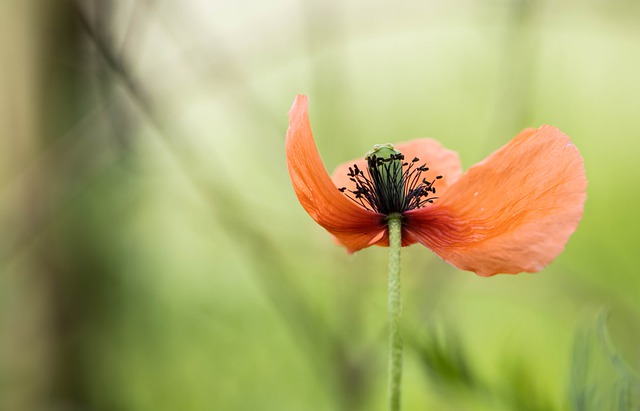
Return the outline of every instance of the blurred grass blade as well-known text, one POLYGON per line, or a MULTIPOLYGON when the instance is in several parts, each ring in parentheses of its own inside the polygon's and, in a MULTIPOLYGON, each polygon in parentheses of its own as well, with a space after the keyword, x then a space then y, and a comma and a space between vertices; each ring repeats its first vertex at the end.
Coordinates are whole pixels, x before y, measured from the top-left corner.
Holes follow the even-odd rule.
POLYGON ((471 390, 475 388, 477 384, 475 374, 472 370, 466 354, 463 349, 461 341, 457 335, 451 331, 444 331, 434 326, 430 326, 428 331, 422 335, 409 338, 409 343, 414 349, 418 355, 420 363, 433 383, 442 388, 464 388, 471 390))
POLYGON ((629 366, 622 356, 613 345, 606 322, 607 311, 601 310, 592 325, 586 326, 577 332, 573 349, 573 358, 569 384, 569 398, 572 411, 582 411, 616 410, 621 411, 640 410, 640 380, 635 372, 629 366))
POLYGON ((640 410, 640 379, 637 374, 633 371, 621 355, 616 349, 611 339, 606 321, 606 313, 602 311, 598 315, 596 321, 596 329, 599 343, 605 357, 613 367, 617 376, 617 381, 614 394, 617 403, 615 409, 622 411, 631 410, 640 410))

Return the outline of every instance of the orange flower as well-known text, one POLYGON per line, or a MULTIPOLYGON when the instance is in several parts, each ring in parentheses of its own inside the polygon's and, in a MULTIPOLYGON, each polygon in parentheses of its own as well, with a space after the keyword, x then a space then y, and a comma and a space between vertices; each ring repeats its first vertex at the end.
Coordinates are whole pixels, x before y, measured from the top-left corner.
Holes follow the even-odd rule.
POLYGON ((286 140, 287 163, 294 189, 301 204, 314 220, 328 231, 351 253, 372 245, 388 246, 387 215, 393 212, 402 214, 402 245, 406 246, 418 242, 429 248, 446 261, 460 269, 473 271, 482 276, 489 276, 499 273, 537 272, 546 266, 560 253, 582 217, 587 185, 582 157, 568 137, 552 125, 524 130, 509 143, 463 174, 457 153, 446 149, 433 139, 420 139, 394 145, 401 156, 379 159, 356 159, 341 165, 329 176, 318 153, 309 123, 307 97, 298 94, 289 114, 290 120, 286 140), (393 191, 404 193, 400 198, 393 191))

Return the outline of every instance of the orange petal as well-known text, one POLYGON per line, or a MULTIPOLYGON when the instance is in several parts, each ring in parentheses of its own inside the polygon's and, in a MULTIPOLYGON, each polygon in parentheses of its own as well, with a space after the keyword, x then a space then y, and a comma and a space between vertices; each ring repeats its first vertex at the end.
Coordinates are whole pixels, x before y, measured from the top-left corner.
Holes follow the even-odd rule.
POLYGON ((314 220, 337 238, 351 253, 373 244, 384 237, 386 229, 383 215, 368 211, 353 202, 340 192, 331 180, 323 164, 316 147, 309 121, 308 112, 308 97, 298 94, 289 113, 289 125, 286 138, 286 149, 287 165, 296 195, 304 208, 314 220))
POLYGON ((540 129, 525 129, 509 143, 481 162, 471 168, 431 206, 405 213, 405 228, 413 234, 417 240, 434 251, 453 266, 485 276, 501 273, 537 272, 551 262, 563 249, 569 237, 575 230, 582 216, 587 184, 582 157, 569 138, 556 128, 543 125, 540 129))

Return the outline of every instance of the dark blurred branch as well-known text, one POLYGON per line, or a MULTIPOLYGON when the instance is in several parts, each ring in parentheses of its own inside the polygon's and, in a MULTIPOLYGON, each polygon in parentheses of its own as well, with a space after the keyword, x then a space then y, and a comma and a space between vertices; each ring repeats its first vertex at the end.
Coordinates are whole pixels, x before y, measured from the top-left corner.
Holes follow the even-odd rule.
MULTIPOLYGON (((151 107, 151 101, 144 91, 133 78, 129 73, 131 72, 125 65, 124 61, 114 54, 113 50, 105 40, 103 36, 99 35, 94 27, 89 22, 86 16, 77 4, 74 3, 73 11, 81 27, 97 49, 99 53, 109 67, 124 84, 136 101, 146 114, 150 113, 154 110, 151 107)), ((152 121, 156 119, 148 115, 147 118, 152 121)), ((154 125, 158 126, 154 121, 154 125)))
MULTIPOLYGON (((292 281, 285 278, 285 273, 297 271, 287 263, 287 257, 278 245, 245 218, 247 212, 241 205, 246 202, 239 198, 233 189, 220 181, 210 178, 206 180, 191 170, 190 164, 191 160, 170 136, 174 136, 178 133, 169 132, 163 121, 158 108, 154 106, 145 89, 133 76, 124 62, 89 22, 80 8, 75 9, 81 26, 93 42, 106 63, 134 100, 149 123, 153 125, 161 142, 168 148, 177 167, 193 188, 198 193, 207 201, 215 215, 216 219, 237 242, 249 250, 259 282, 271 302, 292 330, 295 337, 302 341, 306 352, 305 356, 315 367, 330 387, 334 385, 333 378, 327 379, 326 373, 344 375, 344 367, 349 363, 344 355, 346 342, 325 323, 318 316, 307 302, 302 292, 291 288, 292 281), (327 356, 332 360, 338 360, 337 364, 327 360, 327 356), (328 349, 325 355, 318 354, 328 349)), ((351 380, 349 387, 358 387, 363 384, 352 385, 364 378, 358 367, 350 366, 350 371, 346 374, 351 380), (353 378, 357 373, 359 378, 353 378)))

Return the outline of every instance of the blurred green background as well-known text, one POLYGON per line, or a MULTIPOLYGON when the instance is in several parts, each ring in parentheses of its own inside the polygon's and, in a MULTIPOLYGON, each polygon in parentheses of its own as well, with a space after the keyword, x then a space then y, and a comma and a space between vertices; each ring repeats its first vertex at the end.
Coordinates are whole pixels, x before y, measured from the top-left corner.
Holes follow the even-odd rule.
POLYGON ((584 219, 562 255, 540 274, 484 278, 456 270, 417 244, 403 250, 403 320, 406 343, 403 403, 406 410, 631 410, 638 386, 635 372, 640 361, 640 273, 633 255, 638 256, 640 165, 640 3, 626 0, 352 1, 289 0, 239 1, 1 1, 0 8, 0 410, 384 410, 386 402, 386 249, 374 247, 349 256, 303 211, 291 188, 283 151, 287 114, 296 93, 309 94, 312 127, 327 169, 364 153, 374 144, 430 136, 460 153, 465 169, 501 146, 524 127, 552 124, 569 134, 584 156, 589 185, 584 219))

